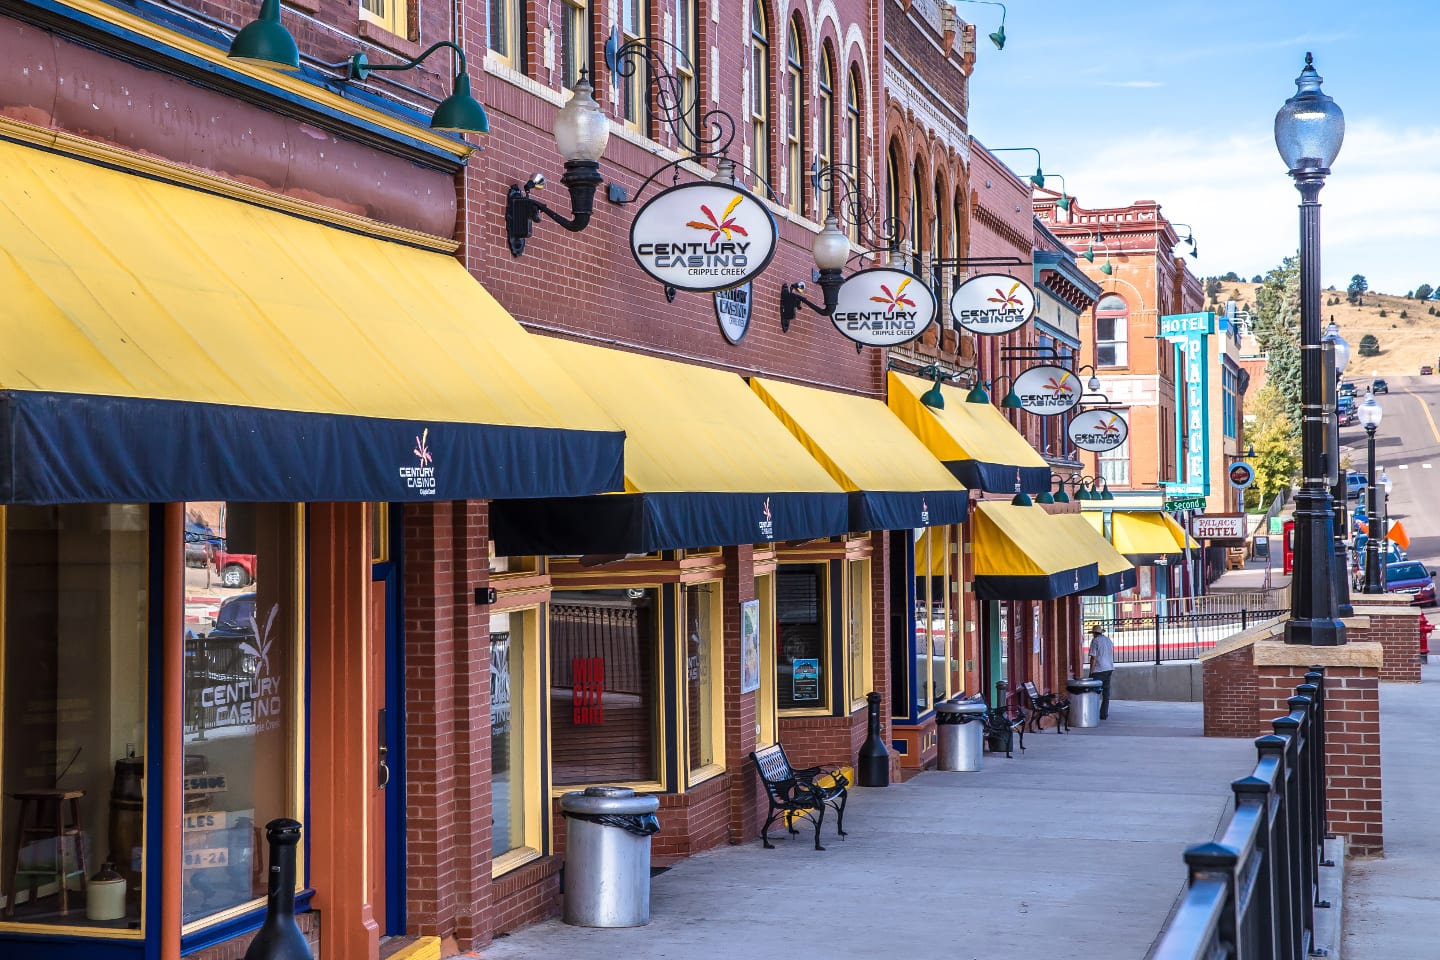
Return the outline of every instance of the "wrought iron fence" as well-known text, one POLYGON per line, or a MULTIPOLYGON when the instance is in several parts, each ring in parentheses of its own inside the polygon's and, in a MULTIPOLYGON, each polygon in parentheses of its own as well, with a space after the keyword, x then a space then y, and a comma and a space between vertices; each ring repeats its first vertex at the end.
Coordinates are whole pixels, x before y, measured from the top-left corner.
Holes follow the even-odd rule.
POLYGON ((1198 960, 1202 958, 1282 958, 1292 960, 1324 955, 1315 942, 1315 910, 1331 906, 1319 898, 1319 871, 1334 864, 1324 859, 1323 844, 1326 836, 1324 680, 1322 668, 1313 666, 1288 702, 1290 712, 1272 722, 1274 733, 1255 739, 1259 759, 1251 775, 1232 781, 1235 807, 1221 839, 1191 847, 1184 854, 1189 884, 1180 904, 1163 931, 1152 960, 1198 960))
POLYGON ((1276 591, 1134 601, 1105 597, 1086 597, 1082 610, 1086 636, 1092 625, 1098 624, 1113 641, 1116 663, 1131 663, 1194 659, 1223 640, 1252 626, 1282 616, 1286 608, 1284 596, 1276 591))

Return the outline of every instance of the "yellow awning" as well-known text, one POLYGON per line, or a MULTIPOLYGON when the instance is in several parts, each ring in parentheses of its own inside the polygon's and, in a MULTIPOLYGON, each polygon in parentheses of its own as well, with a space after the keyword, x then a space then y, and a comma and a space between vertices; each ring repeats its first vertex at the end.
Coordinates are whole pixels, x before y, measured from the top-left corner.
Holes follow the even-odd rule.
POLYGON ((555 554, 647 553, 659 550, 781 540, 804 540, 848 532, 848 495, 738 374, 560 339, 546 339, 546 348, 625 431, 625 496, 585 498, 562 504, 508 502, 491 510, 496 543, 507 552, 555 554))
POLYGON ((968 492, 881 400, 753 377, 751 388, 834 480, 850 494, 851 530, 902 529, 964 522, 967 513, 968 492))
POLYGON ((1201 545, 1185 531, 1184 527, 1168 513, 1161 513, 1164 521, 1174 537, 1181 552, 1183 552, 1187 545, 1193 550, 1199 550, 1201 545))
POLYGON ((620 435, 610 419, 455 259, 0 140, 0 445, 0 455, 24 458, 19 475, 0 478, 0 501, 91 499, 384 499, 575 495, 619 488, 620 435), (35 465, 47 455, 70 467, 44 474, 35 465), (83 457, 96 462, 95 477, 83 477, 73 467, 83 457))
POLYGON ((1133 587, 1136 582, 1135 566, 1110 544, 1087 519, 1085 515, 1077 513, 1051 515, 1064 528, 1066 536, 1085 549, 1096 560, 1099 583, 1096 587, 1084 592, 1096 595, 1110 595, 1133 587))
POLYGON ((933 382, 890 371, 888 378, 888 403, 891 409, 940 461, 946 465, 968 488, 1013 495, 1018 482, 1025 493, 1038 494, 1051 488, 1051 468, 1043 458, 992 404, 967 403, 965 392, 953 387, 941 386, 945 407, 937 410, 920 402, 921 395, 932 388, 933 382))
POLYGON ((1052 599, 1089 590, 1099 584, 1098 560, 1093 545, 1073 535, 1066 526, 1037 506, 1017 506, 999 501, 986 501, 976 505, 971 521, 973 561, 976 593, 984 600, 1027 600, 1052 599))
MULTIPOLYGON (((1131 561, 1144 565, 1153 562, 1154 558, 1161 556, 1173 557, 1184 553, 1184 533, 1175 522, 1164 513, 1156 512, 1122 511, 1111 511, 1111 542, 1116 550, 1131 561)), ((1103 513, 1098 511, 1086 511, 1082 515, 1093 528, 1103 532, 1103 513)))

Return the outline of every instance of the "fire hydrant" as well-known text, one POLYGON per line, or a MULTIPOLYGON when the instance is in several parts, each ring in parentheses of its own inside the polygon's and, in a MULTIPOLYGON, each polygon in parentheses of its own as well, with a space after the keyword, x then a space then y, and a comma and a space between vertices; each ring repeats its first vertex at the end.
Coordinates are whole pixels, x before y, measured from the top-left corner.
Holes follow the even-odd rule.
POLYGON ((1419 647, 1420 659, 1422 663, 1428 663, 1428 636, 1435 629, 1435 625, 1430 622, 1426 616, 1422 613, 1419 619, 1419 632, 1420 636, 1419 647))

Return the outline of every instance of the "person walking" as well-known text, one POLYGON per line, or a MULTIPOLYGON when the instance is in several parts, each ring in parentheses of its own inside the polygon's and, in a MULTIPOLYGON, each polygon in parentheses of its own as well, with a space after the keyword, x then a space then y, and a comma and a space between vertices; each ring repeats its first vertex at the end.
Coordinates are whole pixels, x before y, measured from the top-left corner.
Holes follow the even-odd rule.
POLYGON ((1104 633, 1100 624, 1096 623, 1091 626, 1091 636, 1088 652, 1089 676, 1102 682, 1102 696, 1099 715, 1101 720, 1107 719, 1110 701, 1111 681, 1114 668, 1114 656, 1113 641, 1104 633))

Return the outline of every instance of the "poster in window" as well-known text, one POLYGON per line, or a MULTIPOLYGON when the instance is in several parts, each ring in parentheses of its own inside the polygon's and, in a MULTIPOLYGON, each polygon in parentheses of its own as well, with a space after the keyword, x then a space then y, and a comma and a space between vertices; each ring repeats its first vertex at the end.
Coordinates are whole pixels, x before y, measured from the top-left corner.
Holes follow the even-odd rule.
POLYGON ((743 602, 741 606, 741 667, 740 690, 741 694, 752 692, 758 689, 761 681, 760 658, 760 601, 756 599, 743 602))
POLYGON ((820 700, 819 680, 820 674, 820 662, 818 658, 805 658, 793 660, 792 685, 792 699, 796 702, 820 700))

